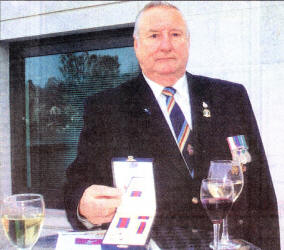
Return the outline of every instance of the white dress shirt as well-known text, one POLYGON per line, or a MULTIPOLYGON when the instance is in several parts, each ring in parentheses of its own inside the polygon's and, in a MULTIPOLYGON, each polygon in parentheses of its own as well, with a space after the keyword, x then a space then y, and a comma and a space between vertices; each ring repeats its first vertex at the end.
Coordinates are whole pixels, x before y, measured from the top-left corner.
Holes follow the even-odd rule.
MULTIPOLYGON (((192 126, 191 111, 189 93, 187 79, 185 73, 172 87, 177 90, 174 96, 175 100, 181 109, 190 128, 191 130, 192 126)), ((144 77, 146 81, 150 87, 159 105, 168 124, 175 139, 176 139, 175 133, 168 113, 167 108, 166 101, 166 97, 162 92, 165 87, 159 84, 154 82, 148 78, 143 74, 144 77)))

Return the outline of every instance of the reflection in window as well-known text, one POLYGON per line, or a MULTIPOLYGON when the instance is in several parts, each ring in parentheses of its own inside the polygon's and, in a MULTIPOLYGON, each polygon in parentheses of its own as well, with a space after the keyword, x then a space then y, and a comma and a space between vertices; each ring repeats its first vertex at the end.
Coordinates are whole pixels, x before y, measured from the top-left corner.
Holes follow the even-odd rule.
POLYGON ((26 92, 25 96, 26 102, 26 135, 27 181, 28 186, 32 192, 36 192, 44 194, 48 207, 59 208, 63 207, 63 192, 62 188, 65 180, 65 170, 74 159, 77 153, 77 144, 80 132, 83 125, 82 117, 84 101, 86 97, 106 89, 115 87, 138 74, 139 67, 132 47, 120 48, 51 55, 35 57, 29 57, 25 59, 25 74, 26 92))

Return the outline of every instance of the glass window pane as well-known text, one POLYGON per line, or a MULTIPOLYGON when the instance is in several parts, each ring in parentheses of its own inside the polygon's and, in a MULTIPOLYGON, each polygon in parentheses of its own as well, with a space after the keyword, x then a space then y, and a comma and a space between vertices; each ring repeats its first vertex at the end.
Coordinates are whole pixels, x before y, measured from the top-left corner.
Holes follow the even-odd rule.
POLYGON ((55 208, 63 208, 62 188, 65 178, 65 170, 74 159, 77 153, 77 144, 80 132, 83 125, 82 119, 84 99, 88 96, 106 89, 115 87, 138 74, 139 67, 132 47, 120 48, 61 54, 25 58, 25 64, 26 134, 27 184, 31 191, 44 194, 47 201, 47 206, 55 208))

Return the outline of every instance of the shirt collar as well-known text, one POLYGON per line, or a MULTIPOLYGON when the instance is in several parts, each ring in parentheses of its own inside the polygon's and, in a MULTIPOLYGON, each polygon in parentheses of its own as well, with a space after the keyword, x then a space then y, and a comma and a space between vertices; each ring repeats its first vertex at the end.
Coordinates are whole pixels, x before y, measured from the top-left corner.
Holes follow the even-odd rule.
MULTIPOLYGON (((175 84, 172 87, 176 89, 177 92, 176 93, 181 96, 186 97, 188 96, 188 88, 186 74, 185 74, 180 78, 179 78, 175 84)), ((152 90, 154 95, 156 98, 157 99, 161 96, 162 92, 165 87, 151 80, 142 73, 146 81, 152 90)))

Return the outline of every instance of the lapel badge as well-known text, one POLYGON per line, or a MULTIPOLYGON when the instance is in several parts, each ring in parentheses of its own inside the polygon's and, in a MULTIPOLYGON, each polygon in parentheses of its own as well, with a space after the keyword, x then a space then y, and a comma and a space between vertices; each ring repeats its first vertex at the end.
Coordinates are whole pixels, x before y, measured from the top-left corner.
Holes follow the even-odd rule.
POLYGON ((203 116, 208 118, 211 117, 211 113, 209 109, 208 108, 208 104, 204 102, 202 103, 203 109, 203 116))
POLYGON ((143 110, 146 114, 151 115, 151 111, 147 108, 144 108, 143 110))
POLYGON ((188 144, 187 147, 187 151, 190 156, 192 156, 194 154, 194 150, 192 145, 190 144, 188 144))

